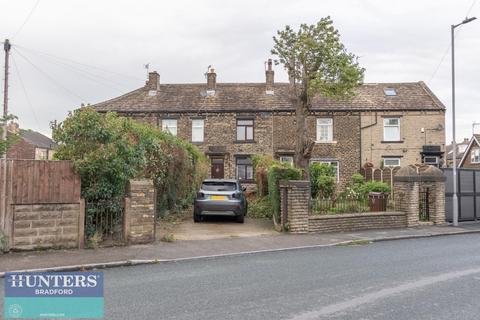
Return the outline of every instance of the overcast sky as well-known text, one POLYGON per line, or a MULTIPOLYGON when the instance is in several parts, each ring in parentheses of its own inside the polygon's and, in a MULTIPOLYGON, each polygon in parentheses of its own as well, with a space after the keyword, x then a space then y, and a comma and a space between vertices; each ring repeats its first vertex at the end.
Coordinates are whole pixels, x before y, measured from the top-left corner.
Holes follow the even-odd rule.
MULTIPOLYGON (((341 34, 343 42, 349 50, 359 56, 361 65, 366 68, 366 82, 403 82, 424 80, 447 107, 447 138, 451 140, 450 24, 462 21, 467 14, 480 17, 480 3, 472 0, 406 0, 396 1, 342 0, 210 1, 145 1, 39 0, 0 0, 0 39, 10 38, 13 46, 11 54, 10 113, 17 115, 22 128, 30 128, 50 135, 49 122, 55 119, 62 121, 69 111, 84 103, 96 103, 122 94, 142 86, 147 76, 143 64, 150 63, 150 70, 158 70, 163 83, 205 82, 204 73, 210 64, 216 68, 218 82, 264 82, 264 61, 269 57, 273 34, 287 24, 296 27, 301 23, 313 23, 330 14, 341 34)), ((457 140, 471 136, 473 121, 480 121, 480 19, 458 29, 456 40, 457 92, 457 140)), ((285 72, 276 67, 276 81, 286 81, 285 72)))

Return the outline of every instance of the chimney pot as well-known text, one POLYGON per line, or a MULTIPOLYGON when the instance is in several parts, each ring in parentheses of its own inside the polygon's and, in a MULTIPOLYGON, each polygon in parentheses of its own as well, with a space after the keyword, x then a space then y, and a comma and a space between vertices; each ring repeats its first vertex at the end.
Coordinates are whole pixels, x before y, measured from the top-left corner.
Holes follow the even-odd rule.
POLYGON ((19 125, 18 123, 11 121, 7 126, 7 132, 9 132, 13 134, 18 134, 20 132, 19 125))
POLYGON ((209 72, 207 74, 207 92, 214 92, 216 88, 216 76, 215 69, 213 68, 211 68, 209 72))
POLYGON ((274 72, 272 68, 272 59, 268 59, 267 62, 267 70, 265 71, 266 75, 266 94, 273 95, 274 93, 274 72))
POLYGON ((160 75, 155 71, 151 72, 149 72, 149 76, 147 81, 146 83, 146 87, 150 90, 158 91, 160 87, 160 75))

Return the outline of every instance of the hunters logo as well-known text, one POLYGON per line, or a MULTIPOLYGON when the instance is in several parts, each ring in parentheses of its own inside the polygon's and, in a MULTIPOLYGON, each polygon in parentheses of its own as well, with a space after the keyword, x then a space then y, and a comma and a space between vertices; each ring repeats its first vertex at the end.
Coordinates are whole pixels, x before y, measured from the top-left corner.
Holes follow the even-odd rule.
POLYGON ((5 277, 5 287, 4 318, 10 319, 21 318, 102 318, 104 314, 104 303, 103 274, 100 272, 70 272, 66 273, 7 273, 5 277))

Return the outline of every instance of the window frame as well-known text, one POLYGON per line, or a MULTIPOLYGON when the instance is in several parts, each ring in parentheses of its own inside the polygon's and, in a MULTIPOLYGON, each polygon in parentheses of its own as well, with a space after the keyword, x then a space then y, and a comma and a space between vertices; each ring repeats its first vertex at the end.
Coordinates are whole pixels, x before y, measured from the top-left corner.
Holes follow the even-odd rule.
POLYGON ((253 118, 237 118, 236 121, 236 142, 246 143, 250 143, 254 142, 255 138, 255 132, 254 128, 255 124, 255 119, 253 118), (243 139, 239 139, 239 127, 245 128, 244 129, 243 139), (247 139, 248 135, 248 128, 251 128, 252 133, 252 137, 251 139, 247 139), (251 126, 249 123, 248 125, 244 124, 239 124, 240 121, 251 121, 251 126))
POLYGON ((471 150, 470 159, 471 160, 470 163, 475 164, 480 163, 480 148, 475 148, 471 150), (474 159, 477 158, 476 160, 474 159))
POLYGON ((321 117, 316 119, 316 142, 319 143, 330 143, 334 141, 333 134, 334 121, 333 117, 321 117), (321 133, 321 127, 327 127, 327 136, 326 140, 322 140, 321 133), (329 120, 330 124, 322 124, 318 123, 322 120, 329 120))
POLYGON ((178 132, 178 119, 164 118, 166 119, 162 119, 161 126, 162 124, 162 131, 164 131, 168 132, 174 136, 177 136, 178 132), (168 125, 164 125, 168 122, 174 122, 175 124, 175 126, 173 127, 171 128, 175 128, 175 133, 173 133, 168 125))
POLYGON ((401 157, 384 157, 383 160, 383 166, 386 167, 392 168, 396 167, 400 167, 401 165, 401 157), (398 164, 396 165, 389 165, 384 162, 387 160, 398 160, 398 164))
POLYGON ((388 142, 397 142, 402 141, 401 138, 401 118, 399 117, 384 117, 383 120, 383 141, 388 142), (398 128, 398 139, 387 139, 386 134, 386 128, 398 128), (393 120, 394 119, 398 121, 398 123, 399 124, 395 125, 386 124, 387 121, 393 120))
POLYGON ((425 164, 434 165, 438 165, 439 163, 439 156, 424 156, 423 163, 425 164), (428 162, 424 161, 428 158, 434 158, 437 160, 434 162, 428 162))
POLYGON ((35 160, 49 160, 48 155, 48 149, 46 148, 35 147, 35 160), (39 156, 42 155, 42 157, 39 156))
POLYGON ((323 159, 311 159, 310 162, 310 164, 315 163, 322 163, 331 165, 335 167, 336 169, 336 183, 339 183, 340 181, 340 162, 339 160, 323 159), (336 163, 336 165, 332 165, 332 163, 336 163))
POLYGON ((191 139, 192 143, 203 143, 205 139, 205 119, 192 119, 191 128, 191 139), (194 132, 195 130, 193 129, 201 129, 201 140, 195 140, 194 132), (196 121, 197 122, 201 122, 201 126, 195 126, 196 121))
POLYGON ((254 176, 253 163, 252 159, 250 155, 240 155, 235 157, 235 178, 241 182, 253 182, 254 180, 254 176), (239 166, 245 167, 244 168, 244 174, 245 172, 244 178, 241 178, 239 174, 239 166), (250 164, 238 164, 239 160, 249 160, 250 164), (251 178, 248 178, 248 167, 251 167, 251 178))
POLYGON ((294 162, 294 156, 292 155, 286 154, 288 155, 279 155, 279 161, 285 163, 287 163, 293 166, 294 162), (291 160, 285 161, 285 157, 286 158, 292 159, 291 160), (283 157, 284 159, 282 159, 283 157))

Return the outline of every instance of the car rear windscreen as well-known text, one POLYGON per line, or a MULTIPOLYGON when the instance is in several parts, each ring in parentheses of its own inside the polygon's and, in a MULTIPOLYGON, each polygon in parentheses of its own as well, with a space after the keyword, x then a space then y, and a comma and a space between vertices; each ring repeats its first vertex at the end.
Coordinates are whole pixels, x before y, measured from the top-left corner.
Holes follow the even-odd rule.
POLYGON ((202 185, 202 189, 206 191, 235 191, 236 189, 236 183, 232 182, 203 182, 202 185))

